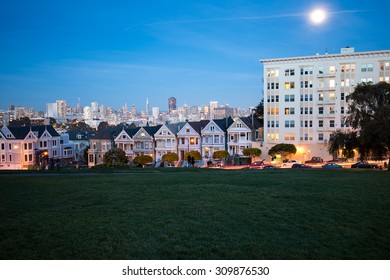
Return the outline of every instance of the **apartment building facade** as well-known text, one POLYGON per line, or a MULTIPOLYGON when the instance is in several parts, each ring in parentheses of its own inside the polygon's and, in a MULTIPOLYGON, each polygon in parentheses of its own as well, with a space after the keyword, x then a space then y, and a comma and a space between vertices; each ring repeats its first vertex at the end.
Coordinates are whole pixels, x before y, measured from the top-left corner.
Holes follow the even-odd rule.
POLYGON ((332 133, 338 129, 346 130, 350 128, 345 121, 348 111, 347 96, 353 92, 358 83, 377 83, 381 81, 389 82, 390 72, 390 50, 363 52, 354 52, 354 48, 342 48, 340 54, 330 54, 300 57, 265 59, 260 61, 264 67, 264 142, 267 150, 278 143, 291 143, 297 147, 296 159, 303 161, 309 159, 313 156, 320 156, 326 159, 332 159, 327 150, 327 145, 332 133))

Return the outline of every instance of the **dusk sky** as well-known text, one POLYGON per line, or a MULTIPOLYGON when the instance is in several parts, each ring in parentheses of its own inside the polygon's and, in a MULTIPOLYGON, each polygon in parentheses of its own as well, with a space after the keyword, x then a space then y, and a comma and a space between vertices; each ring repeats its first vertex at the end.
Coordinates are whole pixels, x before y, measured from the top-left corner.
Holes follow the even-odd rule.
POLYGON ((350 46, 355 48, 355 52, 390 49, 390 34, 389 23, 390 1, 322 1, 229 1, 225 0, 203 1, 166 0, 162 1, 91 1, 13 0, 0 2, 0 109, 6 109, 9 104, 45 110, 45 103, 64 98, 70 106, 76 106, 79 96, 84 107, 93 101, 118 109, 126 102, 129 107, 133 104, 142 111, 147 97, 151 108, 158 105, 162 111, 167 110, 168 97, 173 96, 177 98, 177 104, 200 105, 215 101, 235 107, 247 108, 258 104, 262 96, 262 66, 259 59, 323 54, 327 48, 329 53, 339 53, 342 47, 350 46), (308 14, 317 6, 327 10, 328 16, 323 24, 316 25, 310 22, 308 14))

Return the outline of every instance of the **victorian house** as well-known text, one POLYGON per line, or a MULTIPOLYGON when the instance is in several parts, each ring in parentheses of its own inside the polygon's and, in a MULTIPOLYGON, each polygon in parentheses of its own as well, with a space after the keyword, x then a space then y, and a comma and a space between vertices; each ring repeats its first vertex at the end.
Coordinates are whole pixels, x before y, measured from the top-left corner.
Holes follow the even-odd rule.
POLYGON ((106 152, 111 149, 115 147, 114 139, 118 136, 125 126, 120 124, 120 125, 113 127, 108 127, 101 130, 94 136, 90 138, 90 147, 88 151, 88 166, 91 167, 101 164, 103 164, 103 159, 106 152))
POLYGON ((161 128, 161 124, 157 126, 147 126, 139 128, 139 129, 135 134, 133 138, 134 142, 134 152, 135 156, 142 155, 150 155, 153 159, 154 160, 156 159, 155 152, 155 141, 154 136, 157 131, 161 128))
POLYGON ((243 155, 243 150, 247 148, 251 148, 256 146, 259 149, 262 145, 262 127, 260 121, 256 117, 252 116, 253 117, 247 117, 235 118, 233 123, 227 128, 228 137, 227 141, 228 151, 230 155, 243 155))
POLYGON ((233 122, 232 118, 227 118, 215 120, 210 120, 205 127, 201 130, 202 140, 202 156, 207 159, 211 159, 215 151, 223 150, 227 150, 227 141, 226 143, 227 135, 227 130, 233 122))
POLYGON ((162 125, 158 131, 156 132, 154 136, 155 140, 155 145, 156 161, 162 160, 161 159, 164 154, 171 153, 177 153, 178 144, 176 136, 178 132, 186 123, 181 122, 183 123, 166 124, 162 125))
POLYGON ((6 126, 2 127, 0 131, 0 169, 26 169, 32 166, 40 166, 42 167, 48 165, 50 161, 61 158, 62 154, 60 136, 52 126, 46 125, 42 125, 38 126, 23 126, 18 127, 6 126))
POLYGON ((178 155, 181 160, 185 160, 185 153, 193 151, 198 151, 202 155, 202 138, 201 133, 202 129, 206 126, 209 120, 203 120, 196 122, 188 122, 179 130, 177 134, 178 146, 178 155))
POLYGON ((125 153, 129 161, 131 161, 134 157, 134 142, 133 138, 136 133, 141 129, 139 128, 123 128, 121 132, 119 134, 115 139, 114 141, 117 148, 122 149, 125 153))

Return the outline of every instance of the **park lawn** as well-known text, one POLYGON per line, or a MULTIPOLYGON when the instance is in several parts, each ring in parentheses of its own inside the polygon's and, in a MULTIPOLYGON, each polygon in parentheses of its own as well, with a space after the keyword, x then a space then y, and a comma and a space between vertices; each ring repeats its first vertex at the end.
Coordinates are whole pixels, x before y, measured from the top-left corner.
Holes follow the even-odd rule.
POLYGON ((57 175, 37 173, 24 173, 20 174, 0 173, 0 259, 260 259, 390 259, 390 172, 367 170, 223 170, 166 168, 162 169, 137 169, 115 173, 61 173, 57 175))

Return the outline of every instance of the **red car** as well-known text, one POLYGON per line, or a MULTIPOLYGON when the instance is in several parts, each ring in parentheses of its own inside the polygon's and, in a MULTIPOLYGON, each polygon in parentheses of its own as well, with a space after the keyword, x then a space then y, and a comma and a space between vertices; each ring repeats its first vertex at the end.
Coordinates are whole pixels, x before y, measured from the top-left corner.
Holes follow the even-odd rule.
POLYGON ((257 161, 255 162, 254 162, 248 165, 249 168, 252 169, 260 169, 264 168, 265 165, 263 161, 257 161))

